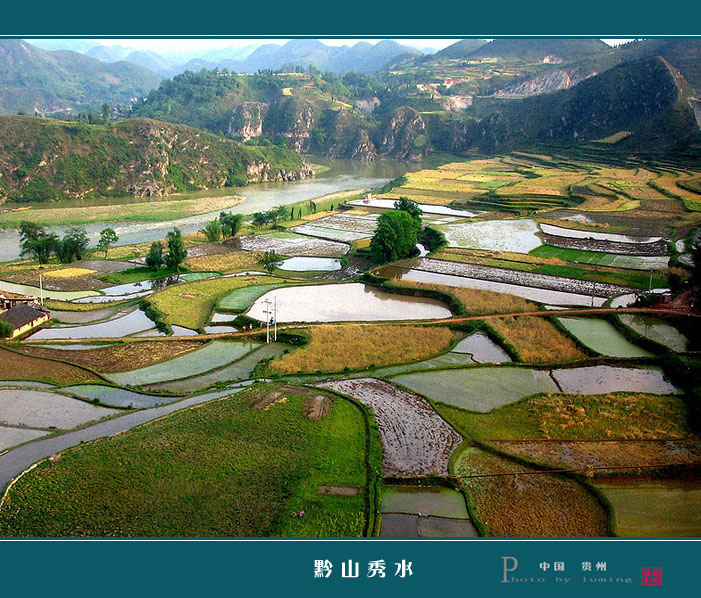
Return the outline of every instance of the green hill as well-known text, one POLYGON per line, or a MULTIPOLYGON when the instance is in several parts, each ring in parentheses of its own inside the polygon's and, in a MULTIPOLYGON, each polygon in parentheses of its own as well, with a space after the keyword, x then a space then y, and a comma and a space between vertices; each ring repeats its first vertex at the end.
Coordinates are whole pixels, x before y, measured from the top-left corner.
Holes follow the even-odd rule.
POLYGON ((110 126, 92 125, 25 116, 0 116, 0 197, 20 201, 44 201, 91 196, 143 196, 162 195, 178 191, 222 187, 262 180, 293 180, 312 174, 297 152, 276 146, 249 146, 186 126, 145 119, 132 119, 110 126))
POLYGON ((500 38, 480 46, 469 57, 496 57, 516 59, 527 63, 540 62, 547 56, 554 56, 565 61, 575 60, 588 55, 609 51, 610 47, 599 39, 581 39, 541 38, 500 38))
POLYGON ((0 113, 15 113, 19 111, 30 113, 50 114, 58 112, 97 109, 104 103, 113 104, 130 104, 130 99, 144 96, 159 83, 161 77, 144 67, 124 61, 108 63, 71 51, 45 51, 23 41, 15 39, 0 39, 0 113))

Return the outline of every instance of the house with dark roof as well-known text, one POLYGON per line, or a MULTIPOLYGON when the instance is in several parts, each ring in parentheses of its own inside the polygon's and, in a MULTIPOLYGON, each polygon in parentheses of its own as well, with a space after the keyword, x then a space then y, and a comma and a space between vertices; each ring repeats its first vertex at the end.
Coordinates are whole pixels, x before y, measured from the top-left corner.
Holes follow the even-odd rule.
POLYGON ((49 311, 37 304, 32 304, 20 303, 0 313, 0 319, 12 325, 14 329, 9 338, 15 338, 27 333, 50 319, 51 315, 49 311))

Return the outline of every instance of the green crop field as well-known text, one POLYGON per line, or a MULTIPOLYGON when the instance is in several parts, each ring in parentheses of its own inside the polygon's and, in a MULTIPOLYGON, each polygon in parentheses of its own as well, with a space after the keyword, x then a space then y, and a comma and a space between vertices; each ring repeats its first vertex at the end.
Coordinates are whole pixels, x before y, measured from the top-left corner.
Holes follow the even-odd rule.
POLYGON ((564 327, 584 345, 590 349, 602 355, 625 358, 646 357, 652 357, 651 353, 631 343, 610 323, 604 320, 591 318, 562 317, 557 319, 564 327))
POLYGON ((317 421, 303 416, 304 394, 270 385, 259 385, 237 395, 186 410, 118 436, 107 438, 69 450, 58 459, 44 462, 20 479, 13 487, 0 514, 0 536, 363 536, 367 520, 366 431, 362 413, 356 406, 336 397, 327 416, 317 421), (319 486, 358 488, 358 495, 344 496, 318 494, 319 486), (305 518, 289 516, 302 510, 306 512, 305 518))

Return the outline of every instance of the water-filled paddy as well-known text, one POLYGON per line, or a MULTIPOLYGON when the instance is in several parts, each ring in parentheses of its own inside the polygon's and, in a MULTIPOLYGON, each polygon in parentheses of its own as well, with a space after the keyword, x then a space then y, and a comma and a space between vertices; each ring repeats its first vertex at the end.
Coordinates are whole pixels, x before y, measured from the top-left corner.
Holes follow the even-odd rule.
POLYGON ((470 411, 487 412, 532 394, 543 392, 558 392, 558 388, 550 377, 548 371, 511 367, 455 369, 432 372, 424 372, 395 376, 392 380, 434 400, 456 406, 470 411))
MULTIPOLYGON (((218 304, 218 308, 234 312, 243 312, 257 299, 268 291, 284 285, 282 282, 279 284, 255 285, 243 287, 233 291, 220 300, 218 304)), ((222 321, 230 321, 237 316, 234 314, 224 314, 217 317, 222 317, 222 321)), ((215 322, 214 315, 211 322, 215 322)))
POLYGON ((688 342, 687 338, 673 326, 668 324, 661 320, 649 316, 634 314, 619 314, 619 318, 621 322, 639 334, 647 338, 663 345, 674 351, 681 352, 686 350, 688 342))
POLYGON ((574 336, 583 344, 590 349, 602 355, 625 358, 650 357, 652 354, 628 341, 611 323, 601 319, 589 318, 561 317, 557 320, 574 336))
POLYGON ((456 353, 462 353, 471 355, 473 361, 477 363, 501 363, 510 362, 511 360, 507 353, 495 343, 484 333, 478 332, 464 338, 451 350, 456 353))
POLYGON ((441 302, 430 299, 403 296, 391 294, 359 283, 300 286, 280 288, 270 291, 255 301, 247 315, 258 320, 266 321, 264 300, 277 301, 278 322, 315 322, 404 320, 419 319, 436 319, 450 317, 451 313, 441 302))
POLYGON ((44 289, 42 294, 41 288, 37 287, 0 280, 0 292, 5 291, 16 294, 37 297, 43 296, 46 299, 50 299, 66 301, 72 301, 76 299, 100 295, 95 291, 61 291, 44 289))
POLYGON ((235 342, 213 341, 201 349, 191 352, 168 361, 132 371, 109 374, 108 378, 117 384, 122 385, 139 386, 194 376, 223 366, 242 357, 260 345, 260 343, 250 342, 235 342))
POLYGON ((540 231, 536 222, 529 219, 520 219, 518 220, 496 220, 447 225, 439 227, 444 233, 450 246, 475 249, 528 253, 543 243, 536 233, 540 231))
POLYGON ((117 413, 117 410, 93 405, 80 400, 51 392, 39 390, 15 390, 0 390, 0 421, 13 426, 27 426, 31 427, 68 429, 87 422, 97 420, 103 417, 117 413))
POLYGON ((309 257, 294 257, 286 260, 280 264, 279 268, 283 270, 303 272, 306 271, 334 271, 341 268, 341 260, 333 258, 309 257))
POLYGON ((691 536, 696 537, 701 535, 701 484, 697 481, 667 480, 617 480, 595 482, 595 486, 603 493, 613 506, 615 521, 615 531, 617 535, 628 537, 674 537, 691 536))
POLYGON ((623 391, 652 393, 657 394, 673 394, 679 392, 677 388, 665 380, 664 375, 661 369, 655 367, 627 368, 602 365, 553 370, 553 376, 557 381, 563 392, 586 394, 600 394, 623 391))
MULTIPOLYGON (((99 323, 80 326, 43 328, 30 336, 31 340, 51 339, 77 339, 100 338, 116 338, 133 334, 153 328, 154 322, 147 317, 143 311, 137 309, 116 318, 99 323)), ((156 333, 153 335, 162 335, 162 333, 156 333)))
MULTIPOLYGON (((484 212, 455 209, 445 206, 425 204, 418 204, 418 208, 425 214, 432 214, 456 216, 466 218, 474 217, 484 212)), ((354 200, 346 203, 350 205, 373 208, 384 209, 393 209, 397 200, 373 198, 369 200, 354 200)))
POLYGON ((179 380, 171 380, 156 384, 145 386, 149 390, 157 390, 178 393, 192 393, 218 383, 227 382, 249 378, 253 373, 254 368, 261 360, 280 355, 290 347, 280 343, 269 343, 261 346, 228 365, 203 374, 179 380))
POLYGON ((533 301, 555 305, 576 306, 592 306, 601 307, 607 299, 600 297, 593 297, 579 294, 498 282, 419 270, 409 269, 401 274, 401 280, 439 284, 449 286, 487 290, 514 295, 533 301))
POLYGON ((449 488, 433 487, 385 486, 383 490, 382 503, 382 524, 380 536, 385 537, 476 537, 478 534, 469 517, 463 496, 458 492, 449 488))
POLYGON ((649 237, 633 236, 609 233, 571 229, 542 223, 541 228, 544 233, 557 236, 581 239, 590 239, 628 243, 650 243, 658 241, 663 237, 649 237))
POLYGON ((61 388, 61 392, 65 392, 93 400, 97 399, 101 404, 119 407, 146 408, 159 404, 167 403, 177 399, 179 397, 174 397, 150 395, 138 393, 121 388, 112 387, 103 385, 87 384, 61 388))
POLYGON ((6 449, 41 437, 49 433, 48 431, 23 428, 17 428, 2 426, 0 426, 0 453, 6 449))

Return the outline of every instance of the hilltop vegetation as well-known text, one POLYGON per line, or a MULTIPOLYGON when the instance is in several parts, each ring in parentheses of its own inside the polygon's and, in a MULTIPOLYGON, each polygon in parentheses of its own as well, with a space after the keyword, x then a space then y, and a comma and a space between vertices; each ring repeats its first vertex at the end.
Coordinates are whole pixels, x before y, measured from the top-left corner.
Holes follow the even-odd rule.
POLYGON ((298 153, 279 147, 245 146, 234 141, 188 127, 144 119, 131 119, 112 126, 79 124, 24 116, 2 116, 0 123, 0 196, 19 201, 45 201, 90 196, 157 196, 179 191, 238 185, 257 180, 290 180, 306 176, 309 172, 298 153))

